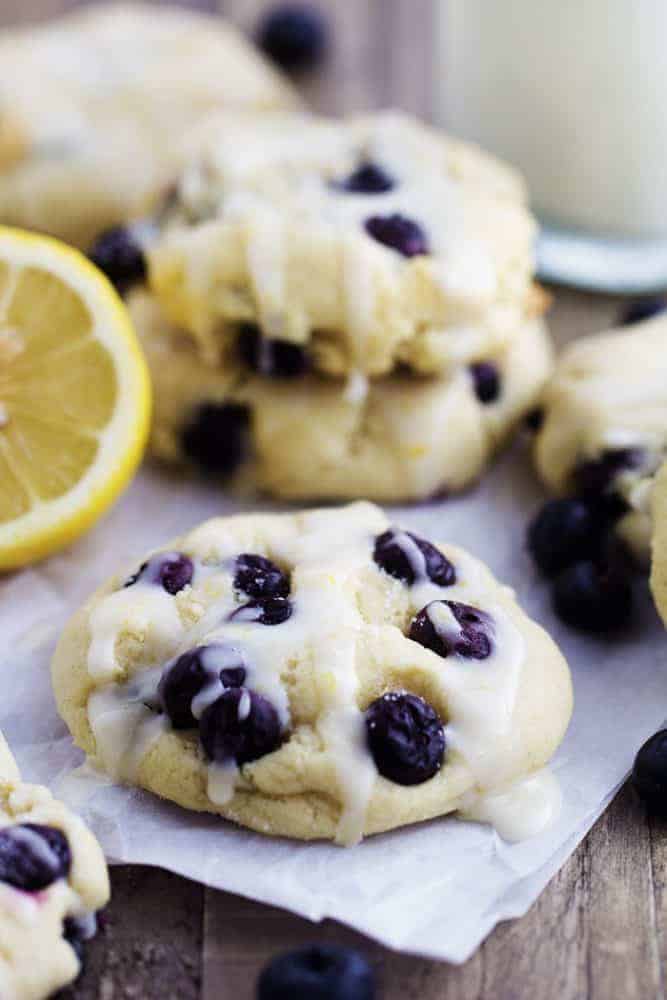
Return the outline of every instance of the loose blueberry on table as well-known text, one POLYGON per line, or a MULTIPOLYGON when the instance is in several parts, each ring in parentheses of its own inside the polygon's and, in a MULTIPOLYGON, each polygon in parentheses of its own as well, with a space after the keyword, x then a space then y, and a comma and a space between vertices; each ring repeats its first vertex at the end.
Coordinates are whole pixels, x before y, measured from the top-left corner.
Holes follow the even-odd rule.
POLYGON ((144 251, 129 227, 118 226, 110 229, 100 235, 89 252, 89 258, 109 279, 119 292, 124 293, 134 285, 145 281, 147 272, 144 251))
POLYGON ((413 619, 408 634, 410 639, 431 650, 444 658, 455 655, 465 659, 486 659, 492 654, 492 645, 493 621, 489 615, 477 608, 467 604, 451 601, 434 601, 421 610, 413 619), (441 624, 438 620, 438 605, 448 609, 454 619, 454 623, 441 624))
POLYGON ((578 562, 562 571, 555 579, 553 591, 553 600, 556 613, 566 624, 583 631, 600 634, 616 632, 628 624, 632 616, 634 604, 632 584, 624 570, 613 565, 601 566, 589 560, 578 562))
POLYGON ((456 584, 456 569, 438 548, 426 540, 411 532, 404 532, 399 529, 392 528, 377 536, 374 545, 373 558, 376 565, 391 576, 409 585, 413 585, 421 576, 422 569, 429 580, 439 586, 445 587, 456 584), (411 552, 413 545, 418 552, 411 552), (416 564, 423 563, 423 567, 416 564))
POLYGON ((270 11, 261 21, 257 30, 257 43, 264 53, 286 72, 297 73, 312 69, 322 61, 328 48, 328 25, 323 15, 316 7, 306 4, 284 4, 270 11))
POLYGON ((442 722, 435 709, 421 697, 403 691, 385 693, 366 709, 365 720, 368 746, 379 773, 390 781, 405 786, 420 784, 434 776, 442 766, 445 753, 445 736, 442 722))
POLYGON ((634 787, 650 813, 656 816, 667 817, 667 730, 662 730, 657 732, 645 742, 636 755, 632 775, 632 780, 634 787))
POLYGON ((227 404, 205 403, 199 407, 182 432, 181 439, 184 454, 206 475, 222 478, 228 478, 236 472, 244 457, 245 444, 250 418, 248 408, 237 404, 227 404))
POLYGON ((427 237, 421 226, 415 221, 397 213, 392 215, 382 216, 373 216, 366 220, 365 225, 366 232, 376 241, 396 251, 403 256, 408 258, 429 254, 429 245, 427 237))
POLYGON ((257 1000, 375 1000, 375 987, 373 972, 367 960, 358 952, 351 949, 332 945, 313 945, 275 957, 263 970, 258 981, 257 1000))

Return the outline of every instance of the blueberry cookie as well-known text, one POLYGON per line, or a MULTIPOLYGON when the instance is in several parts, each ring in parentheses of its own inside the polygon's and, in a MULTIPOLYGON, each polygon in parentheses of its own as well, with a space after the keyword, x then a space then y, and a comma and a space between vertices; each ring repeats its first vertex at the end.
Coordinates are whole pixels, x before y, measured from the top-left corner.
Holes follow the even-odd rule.
POLYGON ((652 494, 652 517, 653 521, 652 552, 651 587, 656 604, 663 619, 667 626, 667 462, 665 462, 655 478, 652 494))
POLYGON ((44 787, 21 783, 15 762, 0 732, 0 997, 10 1000, 41 1000, 74 980, 80 971, 86 941, 96 933, 96 912, 107 903, 109 896, 108 874, 101 849, 82 821, 54 799, 44 787))
POLYGON ((356 384, 312 372, 300 347, 282 342, 263 342, 256 328, 247 326, 237 332, 224 359, 216 366, 203 363, 191 339, 167 325, 154 301, 142 291, 131 294, 129 305, 151 369, 155 404, 151 447, 157 457, 227 483, 233 480, 286 499, 353 499, 361 496, 393 502, 414 500, 463 488, 477 478, 525 412, 535 404, 551 368, 551 345, 541 320, 532 320, 495 354, 439 377, 417 378, 407 372, 367 382, 361 376, 356 384))
POLYGON ((507 342, 545 304, 532 285, 534 222, 526 206, 523 182, 513 171, 474 148, 455 141, 403 114, 391 112, 338 121, 285 112, 256 119, 231 113, 214 116, 192 135, 182 174, 162 214, 162 227, 147 253, 150 287, 170 320, 194 337, 203 360, 216 364, 234 325, 252 323, 271 344, 303 347, 313 368, 337 377, 349 374, 387 375, 401 364, 420 374, 438 374, 493 352, 507 342))
POLYGON ((367 835, 458 810, 479 817, 494 816, 493 803, 526 803, 522 780, 544 766, 562 740, 572 711, 569 668, 551 639, 521 611, 509 589, 500 585, 480 562, 456 547, 436 545, 414 533, 392 527, 380 509, 366 502, 345 507, 288 514, 243 515, 210 520, 102 587, 68 624, 56 651, 52 675, 59 709, 77 743, 116 780, 143 787, 188 809, 213 812, 261 833, 306 839, 329 838, 348 845, 367 835))
POLYGON ((45 25, 5 31, 0 37, 0 218, 3 222, 43 230, 86 247, 100 230, 144 211, 170 181, 184 130, 216 107, 263 109, 295 106, 294 92, 234 29, 223 21, 166 5, 108 4, 68 15, 45 25))
POLYGON ((651 534, 650 497, 655 474, 667 454, 667 318, 664 314, 620 329, 575 341, 563 353, 543 397, 544 420, 535 442, 535 463, 545 484, 555 493, 569 494, 604 502, 617 519, 617 530, 642 560, 648 558, 651 534))

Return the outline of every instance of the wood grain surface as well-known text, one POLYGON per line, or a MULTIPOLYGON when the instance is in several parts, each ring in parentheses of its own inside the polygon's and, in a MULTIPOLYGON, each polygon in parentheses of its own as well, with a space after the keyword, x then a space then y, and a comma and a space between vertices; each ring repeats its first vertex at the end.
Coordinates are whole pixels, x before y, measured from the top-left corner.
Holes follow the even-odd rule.
MULTIPOLYGON (((626 787, 524 919, 500 925, 466 966, 456 967, 394 954, 329 921, 317 926, 280 911, 207 889, 159 870, 119 867, 112 871, 113 895, 103 932, 90 947, 86 971, 77 985, 63 994, 68 1000, 164 1000, 251 1000, 258 971, 270 956, 300 943, 325 940, 354 943, 369 955, 376 967, 384 1000, 643 1000, 665 997, 665 962, 667 955, 667 827, 646 820, 631 790, 626 787)), ((324 70, 303 84, 304 95, 318 108, 328 111, 355 110, 392 104, 428 115, 431 107, 432 27, 436 0, 318 0, 332 25, 333 49, 324 70)), ((617 304, 612 300, 556 291, 551 325, 559 340, 603 328, 616 314, 617 304)), ((0 0, 0 21, 10 24, 46 17, 77 5, 69 0, 0 0)), ((192 0, 187 6, 220 11, 251 32, 268 0, 192 0)))

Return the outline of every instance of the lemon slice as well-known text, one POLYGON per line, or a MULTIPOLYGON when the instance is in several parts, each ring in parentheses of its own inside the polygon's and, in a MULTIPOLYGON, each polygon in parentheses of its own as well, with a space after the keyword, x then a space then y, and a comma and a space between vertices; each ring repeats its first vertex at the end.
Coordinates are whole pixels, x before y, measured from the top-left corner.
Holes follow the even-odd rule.
POLYGON ((142 456, 148 432, 151 396, 147 369, 125 306, 104 276, 81 254, 54 240, 0 226, 0 570, 18 567, 59 549, 87 531, 124 489, 142 456))

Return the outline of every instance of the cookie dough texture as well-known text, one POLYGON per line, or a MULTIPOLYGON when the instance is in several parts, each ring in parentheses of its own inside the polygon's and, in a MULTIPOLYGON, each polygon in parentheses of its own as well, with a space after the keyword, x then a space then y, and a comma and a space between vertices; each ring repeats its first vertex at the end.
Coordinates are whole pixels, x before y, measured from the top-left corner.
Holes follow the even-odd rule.
POLYGON ((253 110, 295 106, 295 94, 235 29, 220 19, 191 12, 175 6, 120 3, 85 8, 50 23, 5 31, 0 37, 0 221, 45 231, 86 248, 102 229, 146 211, 172 179, 184 133, 204 115, 217 108, 228 106, 253 110))
POLYGON ((372 557, 375 537, 389 527, 384 513, 369 503, 359 503, 346 507, 281 515, 254 514, 214 519, 169 545, 190 556, 196 566, 192 584, 173 597, 147 585, 123 587, 126 573, 105 584, 69 622, 53 662, 53 681, 59 709, 77 744, 118 780, 141 786, 190 810, 214 812, 261 833, 306 839, 333 838, 346 844, 371 834, 458 810, 489 789, 502 788, 542 767, 560 743, 571 714, 570 671, 554 643, 519 607, 511 591, 497 582, 481 562, 454 546, 439 546, 457 569, 457 584, 442 589, 423 579, 409 586, 379 569, 372 557), (230 799, 215 801, 215 778, 194 731, 174 731, 145 706, 165 664, 185 649, 214 641, 231 641, 243 650, 248 664, 248 686, 269 698, 281 713, 286 741, 275 751, 236 770, 230 799), (385 691, 406 689, 429 700, 445 723, 448 746, 443 768, 426 783, 410 787, 395 784, 378 775, 365 743, 363 710, 385 691), (442 657, 406 637, 411 617, 431 599, 464 601, 490 613, 494 623, 494 653, 484 662, 442 657), (252 622, 228 622, 228 616, 241 600, 232 585, 234 560, 241 551, 264 554, 290 574, 293 614, 287 622, 271 627, 252 622))
POLYGON ((652 514, 653 522, 651 588, 658 609, 667 626, 667 462, 665 462, 656 477, 652 493, 652 514))
POLYGON ((660 315, 649 320, 575 341, 561 355, 543 396, 544 421, 535 442, 535 461, 541 478, 551 491, 563 494, 574 489, 574 473, 584 463, 601 460, 611 452, 628 449, 635 451, 636 459, 629 469, 621 467, 611 487, 628 503, 629 513, 620 521, 620 531, 640 558, 648 555, 651 533, 650 499, 654 476, 667 452, 667 317, 660 315))
POLYGON ((204 363, 190 338, 167 324, 154 300, 141 291, 132 295, 129 307, 143 344, 153 380, 155 405, 151 447, 154 454, 167 462, 187 465, 188 457, 183 453, 182 434, 203 404, 235 403, 247 407, 249 415, 249 460, 240 477, 274 496, 289 499, 351 499, 361 496, 389 502, 420 499, 445 491, 457 491, 476 480, 520 419, 536 402, 551 368, 552 348, 542 320, 528 320, 512 340, 490 356, 500 375, 501 391, 497 401, 484 404, 477 397, 469 368, 464 365, 446 375, 427 378, 404 374, 371 381, 357 393, 352 383, 312 373, 288 380, 252 374, 239 360, 231 343, 217 367, 204 363))
POLYGON ((403 362, 420 374, 441 374, 464 361, 501 347, 542 305, 532 286, 534 228, 521 179, 514 171, 477 149, 454 140, 402 113, 387 112, 339 121, 292 113, 263 116, 262 121, 231 113, 213 116, 191 136, 179 185, 164 212, 162 229, 149 251, 150 287, 170 320, 192 336, 204 361, 216 364, 228 323, 256 322, 266 336, 307 346, 316 369, 337 377, 356 370, 372 376, 387 375, 403 362), (410 257, 372 237, 365 225, 371 218, 399 216, 420 228, 429 251, 410 257), (369 165, 386 179, 389 190, 351 191, 353 174, 369 165))
POLYGON ((67 879, 60 879, 38 893, 24 893, 0 882, 0 996, 5 1000, 41 1000, 73 981, 79 973, 80 964, 73 949, 63 936, 63 923, 66 918, 80 919, 95 913, 108 902, 109 885, 106 865, 99 845, 82 821, 54 799, 46 788, 21 782, 17 767, 0 732, 0 830, 18 824, 42 824, 61 830, 67 838, 72 856, 72 866, 67 879))

